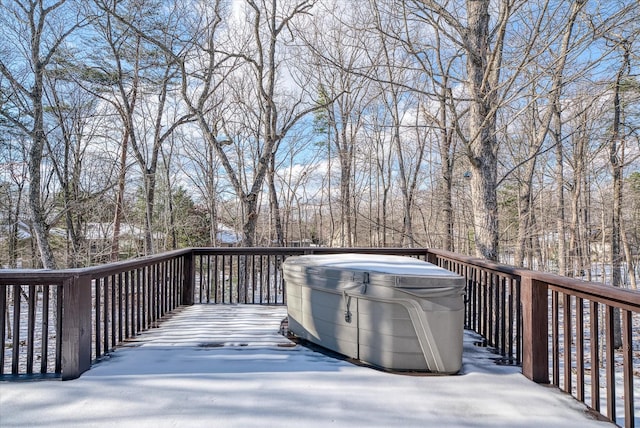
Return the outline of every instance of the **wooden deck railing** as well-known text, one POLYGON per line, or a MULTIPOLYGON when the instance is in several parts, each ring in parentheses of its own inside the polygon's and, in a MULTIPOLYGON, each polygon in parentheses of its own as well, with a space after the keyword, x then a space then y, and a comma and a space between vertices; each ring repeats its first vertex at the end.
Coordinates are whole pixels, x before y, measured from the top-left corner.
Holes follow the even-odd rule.
POLYGON ((404 255, 422 258, 464 276, 467 280, 465 327, 484 336, 484 344, 500 355, 496 360, 500 364, 521 365, 523 374, 537 383, 551 383, 617 423, 633 426, 638 411, 633 387, 638 385, 640 353, 640 293, 495 263, 438 250, 379 248, 194 248, 90 268, 53 271, 39 270, 0 270, 0 312, 4 314, 0 323, 0 379, 40 376, 56 376, 71 380, 90 368, 91 362, 102 357, 119 344, 156 325, 158 320, 179 306, 199 303, 286 304, 285 286, 280 267, 285 258, 292 255, 349 252, 404 255), (615 346, 617 324, 622 346, 615 346))
POLYGON ((501 354, 522 365, 523 374, 533 381, 544 384, 551 383, 614 422, 630 427, 635 426, 638 402, 634 392, 640 381, 640 292, 618 288, 561 276, 518 268, 438 250, 429 250, 429 261, 467 277, 467 328, 477 331, 501 354), (616 333, 621 337, 621 347, 614 344, 616 333))
POLYGON ((73 379, 90 368, 91 362, 105 355, 118 344, 137 335, 141 331, 155 326, 158 319, 182 304, 192 304, 191 250, 182 250, 144 258, 89 268, 50 271, 44 270, 0 270, 0 310, 3 315, 0 324, 0 379, 42 376, 58 376, 64 379, 73 379))

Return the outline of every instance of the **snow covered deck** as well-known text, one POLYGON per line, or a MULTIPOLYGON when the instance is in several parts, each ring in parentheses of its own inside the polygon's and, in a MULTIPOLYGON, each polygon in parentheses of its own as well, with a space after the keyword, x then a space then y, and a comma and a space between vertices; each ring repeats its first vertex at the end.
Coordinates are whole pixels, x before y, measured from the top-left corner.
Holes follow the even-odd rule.
POLYGON ((336 359, 292 343, 279 334, 280 324, 286 315, 286 308, 251 305, 196 305, 181 309, 159 328, 145 332, 74 381, 0 382, 0 427, 29 426, 207 427, 392 427, 458 426, 495 427, 570 427, 613 426, 608 423, 594 420, 584 405, 555 389, 539 385, 526 379, 517 367, 497 366, 492 359, 499 358, 474 344, 479 336, 466 332, 462 374, 454 376, 423 376, 391 374, 336 359))

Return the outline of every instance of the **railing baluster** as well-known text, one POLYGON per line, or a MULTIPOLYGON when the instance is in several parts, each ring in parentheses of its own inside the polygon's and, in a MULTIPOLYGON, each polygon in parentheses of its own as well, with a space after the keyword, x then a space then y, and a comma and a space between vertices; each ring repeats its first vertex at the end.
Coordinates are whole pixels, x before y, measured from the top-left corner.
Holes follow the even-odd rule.
POLYGON ((167 306, 167 289, 166 284, 167 264, 166 262, 162 262, 158 264, 159 279, 158 284, 159 290, 159 294, 160 298, 158 303, 159 309, 159 314, 158 319, 162 318, 165 315, 167 306))
POLYGON ((245 283, 244 285, 244 268, 242 267, 243 259, 242 255, 237 255, 236 258, 236 300, 237 303, 243 303, 244 295, 243 295, 245 283))
POLYGON ((150 280, 150 290, 149 294, 150 302, 150 317, 151 327, 154 328, 156 327, 156 321, 158 317, 158 267, 155 263, 151 265, 150 280))
POLYGON ((179 259, 175 259, 172 263, 172 267, 174 274, 174 278, 178 278, 182 279, 178 282, 172 281, 173 287, 173 294, 172 310, 179 306, 182 301, 180 291, 186 287, 184 280, 184 273, 182 268, 184 263, 184 257, 179 259))
POLYGON ((20 325, 21 317, 20 318, 21 309, 22 288, 18 285, 14 285, 14 309, 13 330, 12 353, 12 374, 18 374, 19 370, 19 360, 20 352, 19 354, 20 346, 20 325))
POLYGON ((554 290, 552 293, 552 323, 551 327, 552 337, 552 369, 553 371, 552 380, 554 386, 559 387, 560 383, 559 354, 559 315, 558 292, 554 290))
POLYGON ((234 260, 235 258, 233 254, 228 257, 228 263, 227 270, 228 274, 227 276, 228 280, 225 283, 225 289, 227 294, 227 298, 226 303, 232 304, 234 301, 234 276, 233 278, 234 260))
POLYGON ((274 290, 274 302, 275 304, 279 303, 278 300, 278 292, 280 289, 280 284, 278 280, 278 255, 274 255, 273 260, 274 260, 273 269, 273 274, 274 282, 273 280, 274 290))
POLYGON ((213 283, 213 287, 214 303, 219 303, 219 267, 218 269, 219 263, 219 259, 218 255, 214 255, 214 266, 213 283))
POLYGON ((479 269, 474 269, 473 275, 474 293, 473 306, 474 304, 474 319, 472 325, 472 329, 477 332, 481 333, 481 318, 482 314, 481 297, 481 292, 482 290, 480 282, 481 279, 479 269))
POLYGON ((148 265, 147 272, 147 283, 146 285, 147 291, 146 295, 147 299, 147 316, 148 328, 153 328, 155 319, 155 306, 154 301, 156 293, 154 284, 155 282, 155 265, 148 265))
POLYGON ((165 263, 161 262, 156 264, 157 273, 156 286, 157 299, 156 303, 157 311, 156 322, 164 315, 164 310, 165 300, 166 294, 164 284, 164 271, 165 263))
POLYGON ((256 262, 255 255, 251 255, 251 287, 251 303, 255 304, 256 288, 257 284, 256 279, 256 262))
POLYGON ((572 342, 572 311, 571 296, 563 292, 563 336, 564 370, 564 391, 571 391, 572 385, 572 342))
POLYGON ((129 281, 129 271, 124 272, 124 337, 128 338, 132 336, 131 331, 131 325, 129 316, 132 315, 131 308, 134 306, 129 302, 129 298, 131 293, 129 281))
POLYGON ((177 287, 173 285, 176 283, 175 279, 180 278, 177 274, 176 263, 178 262, 175 260, 170 260, 167 262, 168 266, 167 268, 168 272, 166 283, 167 281, 168 297, 168 303, 167 312, 172 311, 176 306, 176 293, 177 287))
POLYGON ((217 285, 217 256, 214 256, 214 277, 212 282, 211 274, 212 276, 211 269, 211 259, 210 255, 207 255, 206 283, 206 300, 209 304, 211 301, 212 285, 213 287, 214 303, 217 303, 217 293, 216 289, 217 285))
POLYGON ((55 315, 56 323, 56 347, 55 370, 56 375, 62 373, 62 337, 63 307, 63 285, 59 285, 55 288, 57 289, 56 296, 56 317, 55 315))
POLYGON ((582 298, 578 297, 576 300, 576 335, 577 333, 576 342, 576 398, 583 403, 585 399, 585 379, 584 356, 584 302, 582 298))
POLYGON ((177 306, 181 304, 178 293, 178 288, 185 287, 179 266, 179 259, 169 260, 169 272, 168 285, 170 292, 169 311, 173 311, 177 306))
POLYGON ((276 275, 280 278, 277 282, 278 286, 278 291, 277 296, 279 296, 282 300, 276 303, 286 304, 285 288, 284 279, 282 273, 282 261, 283 263, 282 256, 277 255, 276 258, 277 259, 276 263, 276 275))
POLYGON ((7 329, 6 321, 8 312, 7 295, 7 287, 0 286, 0 327, 0 336, 2 340, 0 340, 0 375, 4 375, 5 355, 5 341, 7 329))
POLYGON ((163 309, 162 313, 163 317, 169 310, 170 300, 170 292, 168 280, 169 270, 169 261, 165 261, 162 265, 163 269, 163 278, 162 282, 163 288, 163 309))
POLYGON ((27 353, 26 374, 32 374, 33 372, 35 345, 35 328, 36 306, 36 286, 32 285, 27 287, 28 293, 28 311, 27 334, 27 353))
POLYGON ((117 292, 116 275, 111 275, 110 278, 111 305, 111 341, 108 349, 111 350, 114 348, 116 342, 117 334, 117 303, 117 292))
POLYGON ((41 315, 42 319, 41 342, 41 353, 40 374, 47 374, 49 341, 49 328, 50 310, 49 306, 50 302, 50 286, 44 284, 42 294, 42 311, 41 315))
POLYGON ((237 273, 238 303, 246 303, 246 290, 247 292, 246 283, 246 256, 238 255, 237 269, 237 273))
POLYGON ((109 352, 109 329, 110 297, 109 299, 110 294, 109 281, 108 276, 103 277, 103 295, 104 299, 103 308, 103 353, 105 354, 109 352))
POLYGON ((605 331, 606 351, 605 356, 606 360, 607 386, 607 417, 616 423, 615 389, 615 372, 614 349, 614 309, 609 305, 605 305, 605 318, 606 324, 605 331))
POLYGON ((516 353, 517 359, 516 363, 521 364, 523 360, 523 338, 522 334, 523 328, 522 299, 521 284, 521 281, 516 288, 515 306, 516 312, 516 320, 515 318, 516 326, 516 353))
POLYGON ((263 297, 264 285, 265 281, 264 280, 264 275, 263 271, 264 263, 264 257, 263 255, 259 255, 259 298, 260 304, 264 304, 264 295, 263 297))
POLYGON ((225 294, 227 281, 226 272, 226 258, 223 254, 222 258, 221 267, 222 274, 221 283, 221 303, 226 303, 225 294))
MULTIPOLYGON (((118 323, 118 342, 122 342, 123 338, 123 325, 122 321, 123 311, 123 274, 122 272, 117 275, 117 279, 118 287, 117 286, 118 294, 118 313, 117 317, 118 323)), ((115 346, 116 341, 112 344, 115 346)))
POLYGON ((238 254, 237 260, 238 258, 237 267, 237 273, 238 303, 246 303, 246 290, 247 292, 246 283, 246 257, 238 254))
POLYGON ((494 320, 495 302, 494 283, 495 277, 492 272, 487 274, 487 316, 486 337, 488 341, 490 346, 495 347, 496 345, 496 341, 494 335, 495 325, 494 320))
POLYGON ((633 352, 632 337, 633 333, 632 314, 630 311, 622 310, 622 343, 623 369, 624 395, 625 401, 624 405, 625 423, 626 427, 632 427, 634 424, 634 384, 633 361, 633 352))
POLYGON ((480 291, 480 299, 478 308, 479 310, 479 324, 480 322, 479 330, 480 334, 486 339, 487 326, 486 319, 486 271, 480 271, 479 285, 480 291))
POLYGON ((101 307, 102 303, 100 286, 101 280, 100 278, 96 278, 94 282, 94 306, 95 310, 94 323, 95 346, 95 355, 97 359, 102 355, 101 344, 101 317, 102 311, 101 307))
MULTIPOLYGON (((198 302, 203 304, 204 296, 204 289, 203 291, 204 283, 204 277, 203 279, 204 271, 204 265, 203 256, 198 256, 195 260, 198 267, 197 269, 198 275, 198 289, 199 297, 198 302)), ((207 259, 211 256, 207 255, 207 259)), ((207 298, 207 304, 209 301, 207 298)))
POLYGON ((515 280, 510 279, 508 289, 508 356, 512 361, 514 358, 514 341, 517 342, 517 339, 514 338, 514 325, 518 320, 514 318, 514 302, 513 293, 515 285, 515 280))
POLYGON ((470 302, 471 294, 471 290, 470 283, 468 279, 469 278, 468 271, 468 266, 465 265, 463 268, 465 272, 461 275, 465 277, 465 293, 464 300, 465 298, 464 313, 464 326, 466 329, 470 329, 470 324, 471 306, 470 302))
POLYGON ((599 303, 591 301, 590 304, 590 345, 591 367, 591 407, 600 413, 600 369, 599 346, 599 303))
POLYGON ((271 304, 271 277, 270 273, 271 267, 271 261, 272 257, 271 255, 267 255, 267 275, 266 279, 267 285, 267 304, 271 304))
POLYGON ((149 265, 144 268, 143 275, 143 289, 144 299, 143 306, 144 304, 143 316, 145 320, 145 329, 150 329, 152 325, 152 309, 151 300, 152 290, 151 286, 152 280, 152 267, 153 266, 149 265))
POLYGON ((151 289, 150 293, 151 315, 151 325, 153 328, 157 327, 156 321, 159 317, 159 284, 158 264, 154 263, 151 267, 151 289))
POLYGON ((143 291, 142 274, 143 270, 139 267, 136 271, 136 330, 136 334, 142 331, 142 319, 143 297, 143 291))
POLYGON ((169 265, 169 261, 166 261, 161 264, 162 272, 162 284, 163 294, 162 317, 169 311, 170 303, 170 298, 171 292, 169 287, 168 276, 170 272, 169 265))
POLYGON ((480 294, 480 288, 478 282, 478 270, 474 268, 471 268, 472 272, 471 273, 472 297, 471 298, 472 314, 472 318, 470 328, 475 331, 480 331, 479 318, 479 310, 480 306, 479 302, 480 294))
POLYGON ((500 327, 499 331, 500 343, 500 347, 501 355, 505 356, 507 355, 506 346, 506 324, 508 317, 506 306, 506 285, 507 277, 500 277, 500 297, 499 301, 501 310, 500 311, 500 327))

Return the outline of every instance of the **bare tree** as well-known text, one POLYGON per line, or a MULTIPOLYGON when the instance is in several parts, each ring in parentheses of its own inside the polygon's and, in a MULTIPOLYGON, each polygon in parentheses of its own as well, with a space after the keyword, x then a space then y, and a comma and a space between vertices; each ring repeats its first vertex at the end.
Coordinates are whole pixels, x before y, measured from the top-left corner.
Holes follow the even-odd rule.
MULTIPOLYGON (((115 63, 116 89, 115 97, 110 100, 116 107, 124 123, 123 147, 129 146, 141 172, 145 201, 144 227, 145 231, 145 253, 150 254, 155 252, 153 235, 154 229, 154 209, 157 177, 162 145, 166 143, 178 128, 192 119, 192 113, 184 110, 177 104, 180 82, 181 62, 184 46, 181 40, 182 28, 178 23, 183 17, 184 9, 175 4, 169 4, 166 9, 158 9, 153 2, 143 2, 127 5, 116 2, 97 0, 98 7, 106 13, 101 29, 115 63)), ((115 219, 118 225, 121 207, 123 178, 121 175, 115 219)), ((126 162, 126 151, 122 149, 121 171, 126 162)))
MULTIPOLYGON (((626 39, 614 40, 616 47, 622 51, 620 65, 613 84, 613 116, 611 134, 609 140, 609 160, 612 172, 613 202, 611 232, 611 265, 612 273, 611 282, 614 287, 622 287, 622 268, 623 252, 621 246, 621 236, 624 232, 622 226, 623 178, 623 170, 625 166, 625 145, 627 137, 624 127, 624 119, 625 107, 622 101, 623 97, 623 86, 631 71, 631 56, 633 40, 626 39)), ((614 312, 614 331, 615 335, 614 346, 619 349, 622 345, 622 335, 619 309, 614 312)), ((633 264, 628 261, 628 265, 633 264)))
MULTIPOLYGON (((547 43, 552 51, 554 56, 550 62, 552 66, 545 74, 551 76, 551 86, 548 90, 548 99, 546 111, 540 112, 543 108, 538 106, 539 94, 535 93, 538 83, 535 78, 531 79, 533 92, 531 102, 532 110, 531 119, 533 123, 530 143, 529 143, 525 158, 522 163, 525 170, 519 194, 518 215, 519 222, 518 227, 518 242, 516 246, 514 263, 518 266, 523 266, 525 249, 533 247, 526 242, 532 239, 532 231, 534 220, 532 207, 533 203, 533 178, 537 163, 537 156, 542 148, 545 141, 555 114, 555 109, 560 105, 561 90, 564 83, 564 73, 567 59, 572 47, 572 35, 575 22, 587 0, 573 2, 565 22, 564 30, 560 33, 562 37, 558 48, 553 41, 553 33, 547 36, 547 43)), ((539 71, 535 75, 540 75, 539 71)), ((529 261, 529 266, 533 265, 529 261)))
POLYGON ((0 114, 32 138, 29 154, 29 203, 33 218, 33 226, 42 262, 45 268, 55 268, 56 263, 48 236, 49 227, 42 202, 41 186, 41 169, 47 137, 44 118, 45 112, 44 81, 47 70, 55 56, 69 35, 83 25, 86 20, 73 8, 74 2, 65 0, 50 2, 45 0, 27 1, 18 0, 11 2, 0 2, 0 25, 3 29, 3 42, 0 50, 3 54, 0 60, 0 72, 4 77, 2 90, 11 99, 11 105, 3 105, 0 114), (23 49, 14 49, 8 44, 17 41, 23 43, 23 49), (20 52, 25 53, 21 58, 20 52))
POLYGON ((18 268, 19 243, 21 239, 21 228, 24 206, 23 201, 28 174, 27 153, 27 146, 23 140, 26 136, 20 134, 16 135, 8 129, 3 129, 2 136, 0 138, 0 229, 7 242, 7 267, 12 268, 18 268))
MULTIPOLYGON (((329 194, 330 201, 337 199, 339 218, 331 238, 333 245, 353 247, 356 237, 356 214, 354 200, 359 197, 355 192, 355 168, 356 152, 366 121, 366 117, 375 93, 380 93, 371 87, 372 81, 367 76, 370 65, 365 49, 370 48, 377 52, 378 41, 372 35, 358 29, 366 25, 361 21, 369 20, 364 3, 345 4, 338 2, 329 2, 326 9, 314 19, 306 36, 306 43, 313 53, 307 68, 307 73, 313 74, 318 97, 325 102, 322 112, 323 127, 327 134, 329 162, 331 167, 335 156, 339 169, 338 180, 339 196, 335 198, 333 194, 329 194)), ((328 173, 333 174, 332 168, 328 168, 328 173)))
MULTIPOLYGON (((416 189, 418 185, 423 161, 425 155, 427 138, 418 131, 421 121, 420 104, 417 96, 420 92, 407 90, 408 86, 417 87, 412 82, 417 81, 415 74, 410 72, 410 62, 413 58, 404 53, 398 38, 387 37, 386 33, 393 26, 382 17, 380 10, 376 8, 374 12, 374 20, 379 38, 380 51, 378 55, 371 58, 372 66, 371 78, 379 83, 381 89, 379 98, 383 99, 384 106, 390 115, 391 142, 397 159, 397 180, 399 184, 403 201, 402 246, 414 247, 416 242, 413 230, 413 212, 416 189)), ((370 56, 372 51, 368 50, 370 56)))
POLYGON ((496 261, 498 254, 498 233, 497 212, 498 208, 496 192, 497 174, 497 162, 496 119, 495 115, 498 99, 497 92, 502 62, 502 52, 506 25, 513 6, 510 1, 501 1, 492 45, 490 35, 490 0, 470 0, 466 2, 466 25, 443 6, 435 1, 421 0, 425 8, 443 18, 447 26, 454 30, 459 38, 459 44, 467 53, 467 85, 470 96, 469 105, 469 126, 468 137, 464 137, 471 170, 471 192, 473 204, 476 246, 477 255, 496 261))
POLYGON ((96 118, 96 99, 82 89, 76 84, 63 63, 54 67, 46 78, 46 96, 51 117, 52 128, 46 141, 46 145, 50 161, 61 190, 58 199, 61 206, 57 217, 64 218, 67 235, 67 267, 79 267, 85 264, 84 258, 86 223, 95 207, 96 200, 112 187, 112 182, 110 169, 99 181, 86 179, 87 171, 91 166, 87 152, 90 143, 95 139, 100 120, 96 118))

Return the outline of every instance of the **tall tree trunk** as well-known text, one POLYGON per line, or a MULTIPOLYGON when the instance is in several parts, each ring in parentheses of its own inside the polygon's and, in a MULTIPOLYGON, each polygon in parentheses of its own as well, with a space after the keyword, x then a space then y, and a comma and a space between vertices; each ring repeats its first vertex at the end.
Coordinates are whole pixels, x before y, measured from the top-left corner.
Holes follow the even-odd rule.
POLYGON ((8 264, 9 268, 17 268, 19 235, 20 215, 20 209, 22 202, 24 181, 17 183, 17 197, 14 208, 9 207, 9 225, 8 248, 8 264))
POLYGON ((560 110, 558 106, 554 106, 554 119, 555 125, 553 134, 555 146, 556 166, 555 171, 557 199, 556 218, 557 252, 558 274, 563 276, 567 275, 567 266, 566 262, 567 258, 566 249, 566 237, 565 224, 566 226, 564 188, 565 184, 564 177, 564 155, 561 129, 562 123, 560 110))
POLYGON ((627 265, 627 270, 629 278, 629 285, 631 289, 637 289, 637 281, 635 273, 635 263, 633 255, 630 244, 625 231, 625 229, 621 224, 621 235, 622 245, 624 252, 627 265))
POLYGON ((28 154, 29 191, 28 202, 31 210, 33 235, 35 236, 42 264, 45 268, 53 269, 57 266, 48 235, 48 227, 45 210, 43 206, 41 170, 47 138, 44 122, 44 80, 46 69, 66 38, 80 25, 72 16, 63 21, 60 16, 66 0, 49 3, 42 0, 32 0, 28 2, 7 2, 7 8, 3 8, 3 13, 15 13, 16 27, 10 29, 18 32, 16 41, 24 40, 24 45, 14 47, 15 60, 23 53, 27 54, 20 61, 24 61, 17 69, 9 65, 4 60, 14 60, 0 55, 0 72, 3 82, 8 82, 8 86, 3 84, 3 103, 18 100, 13 106, 3 106, 0 114, 32 139, 28 154), (22 122, 23 118, 27 118, 28 122, 22 122))
MULTIPOLYGON (((539 124, 534 122, 538 114, 537 110, 532 116, 532 129, 537 130, 533 133, 534 137, 528 153, 528 159, 525 165, 525 182, 521 191, 519 207, 520 211, 519 218, 518 245, 516 255, 516 265, 521 266, 524 260, 524 255, 527 248, 526 242, 532 240, 533 214, 532 182, 537 160, 537 155, 547 136, 555 111, 559 108, 561 92, 564 81, 564 71, 568 54, 570 50, 573 28, 578 14, 587 0, 579 0, 572 4, 571 11, 564 29, 563 36, 558 54, 558 59, 555 63, 555 67, 551 70, 553 78, 553 84, 549 95, 551 108, 548 108, 539 124)), ((532 99, 536 99, 536 91, 532 88, 532 99)), ((529 255, 533 254, 533 246, 529 245, 529 255)), ((535 100, 532 105, 536 109, 535 100)), ((558 145, 562 142, 557 140, 558 145)))
POLYGON ((167 201, 165 209, 168 209, 168 221, 169 219, 168 231, 170 239, 169 248, 173 250, 178 248, 178 241, 176 225, 175 213, 173 195, 174 197, 173 185, 171 179, 170 168, 171 150, 168 155, 162 150, 162 157, 164 165, 166 185, 167 201))
POLYGON ((351 227, 352 229, 351 214, 352 209, 351 202, 352 158, 352 154, 347 146, 345 133, 339 138, 346 141, 341 142, 339 147, 340 175, 340 231, 340 247, 351 246, 351 227))
POLYGON ((126 168, 129 134, 125 126, 121 147, 120 162, 116 200, 114 212, 114 230, 111 249, 110 261, 116 261, 119 259, 120 247, 120 237, 121 225, 124 208, 124 198, 126 179, 126 168))
MULTIPOLYGON (((630 67, 630 45, 626 40, 620 44, 624 50, 622 62, 614 84, 614 111, 609 158, 612 170, 613 202, 611 240, 611 252, 612 286, 621 288, 622 284, 621 272, 623 256, 621 246, 622 190, 624 158, 624 146, 621 141, 622 137, 620 129, 622 122, 621 89, 622 82, 630 67)), ((614 345, 618 350, 622 345, 622 339, 620 313, 618 308, 615 312, 614 321, 614 345)))
MULTIPOLYGON (((533 179, 536 163, 534 154, 531 159, 525 164, 524 180, 519 190, 518 217, 519 222, 518 227, 518 232, 517 243, 514 262, 516 266, 525 267, 525 254, 531 254, 534 249, 526 244, 531 241, 532 237, 533 213, 532 207, 533 203, 532 192, 533 179)), ((529 156, 533 155, 529 152, 529 156)))
POLYGON ((583 158, 583 142, 584 138, 581 136, 577 136, 578 140, 574 149, 574 159, 575 163, 573 173, 573 177, 570 188, 571 206, 569 229, 569 258, 571 265, 569 272, 570 276, 575 277, 581 276, 581 241, 579 224, 580 216, 580 201, 582 182, 582 176, 583 172, 581 159, 583 158))
POLYGON ((496 102, 496 92, 491 83, 493 79, 488 79, 489 71, 489 0, 467 0, 468 32, 468 47, 467 64, 468 84, 471 97, 469 112, 469 158, 472 175, 470 180, 472 205, 474 219, 476 255, 491 260, 498 260, 498 221, 497 184, 497 143, 495 134, 496 122, 494 109, 496 102))
MULTIPOLYGON (((276 246, 283 247, 285 243, 282 223, 277 191, 275 184, 275 156, 272 156, 267 176, 269 191, 271 216, 274 222, 275 240, 276 246)), ((300 239, 302 239, 302 235, 300 235, 300 239)))
POLYGON ((145 211, 144 225, 145 227, 145 255, 150 255, 155 253, 155 248, 153 236, 154 236, 154 221, 153 217, 155 204, 155 186, 156 184, 155 169, 147 168, 143 165, 145 169, 144 174, 145 211))
POLYGON ((454 213, 452 195, 454 161, 451 152, 453 144, 453 134, 452 130, 448 128, 447 111, 448 79, 445 77, 439 97, 440 111, 440 138, 438 142, 441 160, 441 172, 442 176, 441 193, 442 202, 444 205, 444 219, 443 223, 444 233, 444 249, 448 251, 454 251, 454 213))
POLYGON ((33 218, 33 228, 42 263, 45 269, 56 269, 56 263, 49 240, 44 208, 42 204, 41 185, 41 167, 46 137, 44 129, 43 87, 44 65, 40 62, 39 43, 40 34, 32 34, 36 41, 33 45, 32 59, 34 67, 34 82, 31 94, 31 100, 33 107, 33 127, 32 136, 33 142, 30 150, 29 169, 30 182, 29 191, 29 202, 33 218))
POLYGON ((208 163, 206 167, 206 179, 207 207, 210 220, 209 229, 209 244, 213 246, 218 246, 217 237, 218 226, 217 199, 217 187, 214 162, 216 156, 214 147, 206 142, 207 150, 208 163))

